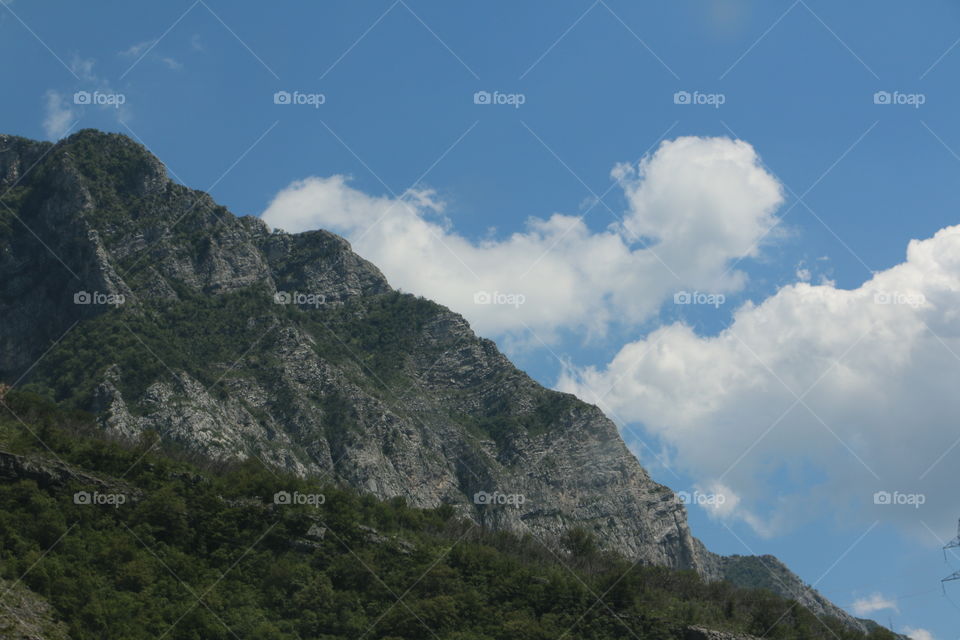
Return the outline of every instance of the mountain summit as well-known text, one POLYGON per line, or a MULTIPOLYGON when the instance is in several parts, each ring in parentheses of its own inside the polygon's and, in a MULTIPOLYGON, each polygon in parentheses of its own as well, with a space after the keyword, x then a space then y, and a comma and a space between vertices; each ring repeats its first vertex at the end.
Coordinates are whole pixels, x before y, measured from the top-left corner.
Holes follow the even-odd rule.
POLYGON ((685 508, 670 489, 653 481, 626 447, 615 426, 597 407, 543 387, 512 365, 490 341, 476 336, 462 316, 432 302, 393 290, 379 269, 354 253, 345 239, 323 230, 292 234, 271 230, 255 216, 236 217, 205 194, 169 180, 165 167, 141 146, 124 136, 84 130, 56 144, 0 135, 0 338, 0 380, 93 412, 106 431, 133 439, 150 432, 212 458, 257 458, 265 465, 349 486, 383 499, 400 496, 417 508, 447 504, 484 527, 528 534, 550 546, 575 527, 592 534, 600 546, 645 564, 694 570, 709 580, 727 578, 748 586, 767 587, 861 630, 863 624, 824 599, 772 557, 720 557, 706 550, 688 529, 685 508))

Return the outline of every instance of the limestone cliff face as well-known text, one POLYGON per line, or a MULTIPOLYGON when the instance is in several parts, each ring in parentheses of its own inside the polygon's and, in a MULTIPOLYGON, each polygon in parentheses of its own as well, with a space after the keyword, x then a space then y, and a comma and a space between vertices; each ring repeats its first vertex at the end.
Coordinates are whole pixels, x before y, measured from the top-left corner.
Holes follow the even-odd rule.
POLYGON ((711 579, 725 576, 724 560, 707 551, 690 533, 684 509, 671 490, 653 481, 622 442, 615 425, 596 407, 542 387, 510 363, 490 341, 476 336, 462 317, 438 305, 393 291, 378 269, 352 252, 346 240, 323 230, 293 235, 271 231, 255 217, 236 217, 206 195, 170 181, 161 163, 126 137, 87 130, 54 145, 0 136, 0 227, 0 381, 30 385, 96 412, 105 429, 133 436, 148 430, 214 457, 249 457, 302 474, 328 477, 384 498, 402 496, 417 507, 447 503, 485 526, 527 532, 550 544, 574 525, 593 531, 600 545, 646 563, 697 571, 711 579), (75 295, 103 294, 79 305, 75 295))

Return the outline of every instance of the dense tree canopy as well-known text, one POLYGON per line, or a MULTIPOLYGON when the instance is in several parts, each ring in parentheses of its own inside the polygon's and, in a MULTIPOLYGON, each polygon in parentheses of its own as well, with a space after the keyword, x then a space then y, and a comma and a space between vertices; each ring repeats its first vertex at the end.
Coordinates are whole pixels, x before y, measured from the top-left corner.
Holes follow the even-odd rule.
MULTIPOLYGON (((411 509, 400 499, 384 501, 266 469, 258 460, 217 464, 174 449, 147 433, 141 442, 119 442, 102 437, 86 414, 66 410, 29 393, 9 392, 0 413, 0 450, 34 457, 41 466, 56 467, 62 460, 79 475, 60 482, 21 478, 0 483, 0 578, 21 582, 50 602, 74 639, 342 639, 532 640, 536 639, 679 638, 690 624, 777 638, 854 639, 864 637, 766 591, 738 589, 727 583, 704 584, 694 573, 641 566, 601 552, 588 531, 572 529, 555 549, 534 538, 487 531, 458 516, 449 504, 433 510, 411 509), (298 503, 297 497, 323 495, 323 504, 298 503), (275 504, 276 493, 293 496, 287 504, 275 504), (103 501, 113 494, 125 496, 122 503, 103 501), (77 491, 96 497, 76 499, 77 491)), ((893 638, 880 628, 870 638, 893 638)))

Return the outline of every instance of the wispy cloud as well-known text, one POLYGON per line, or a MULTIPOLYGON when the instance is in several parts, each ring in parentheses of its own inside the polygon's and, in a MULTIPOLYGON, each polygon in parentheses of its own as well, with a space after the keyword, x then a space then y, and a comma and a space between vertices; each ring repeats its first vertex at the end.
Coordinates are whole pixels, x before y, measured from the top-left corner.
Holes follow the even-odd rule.
POLYGON ((140 42, 130 46, 129 48, 119 53, 119 55, 126 57, 138 57, 144 53, 148 48, 154 44, 155 40, 151 39, 140 42))
POLYGON ((859 616, 865 616, 881 610, 891 610, 900 612, 894 599, 883 596, 881 593, 877 592, 865 597, 856 600, 851 607, 854 613, 859 616))
POLYGON ((45 99, 45 116, 42 124, 47 138, 57 140, 64 136, 76 119, 77 115, 67 97, 57 91, 51 89, 46 92, 45 99))
POLYGON ((82 80, 86 82, 101 82, 94 72, 95 60, 91 58, 81 58, 75 55, 71 60, 70 67, 73 72, 82 80))
MULTIPOLYGON (((122 51, 118 52, 121 57, 137 59, 144 55, 145 53, 150 52, 150 59, 161 63, 169 69, 174 70, 182 70, 183 64, 173 57, 161 55, 156 52, 151 50, 157 42, 154 38, 140 42, 134 44, 122 51)), ((198 51, 202 51, 202 46, 199 42, 199 36, 195 35, 191 41, 191 49, 198 51)))
POLYGON ((84 58, 75 55, 71 60, 69 66, 71 70, 80 81, 80 85, 69 91, 50 89, 44 94, 44 116, 42 125, 47 137, 56 140, 63 136, 74 122, 89 108, 97 108, 106 113, 111 113, 120 121, 130 121, 132 116, 126 95, 113 89, 109 81, 96 72, 96 61, 92 58, 84 58))

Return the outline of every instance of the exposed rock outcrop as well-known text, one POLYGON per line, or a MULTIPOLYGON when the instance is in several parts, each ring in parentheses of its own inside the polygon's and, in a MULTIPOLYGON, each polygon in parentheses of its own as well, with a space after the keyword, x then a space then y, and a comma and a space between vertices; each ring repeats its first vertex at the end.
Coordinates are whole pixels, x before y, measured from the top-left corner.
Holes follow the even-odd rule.
POLYGON ((684 636, 684 640, 760 640, 756 636, 737 634, 721 631, 713 630, 698 626, 690 626, 685 631, 684 636))
POLYGON ((0 601, 0 637, 9 640, 69 640, 67 628, 64 623, 56 619, 56 615, 49 603, 43 597, 28 589, 21 583, 0 579, 0 593, 3 597, 0 601))

